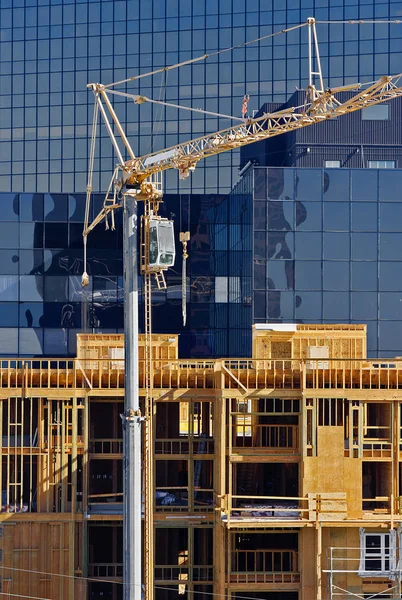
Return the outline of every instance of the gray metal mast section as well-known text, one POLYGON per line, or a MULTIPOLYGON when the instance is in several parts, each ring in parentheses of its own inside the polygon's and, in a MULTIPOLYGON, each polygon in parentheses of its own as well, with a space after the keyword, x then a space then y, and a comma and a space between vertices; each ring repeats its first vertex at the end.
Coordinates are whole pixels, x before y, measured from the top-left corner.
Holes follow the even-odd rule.
POLYGON ((123 232, 124 269, 124 302, 125 356, 125 399, 123 420, 123 562, 124 600, 141 600, 142 568, 141 562, 142 550, 141 517, 141 421, 139 399, 138 338, 138 271, 137 248, 137 200, 125 194, 124 199, 123 232))
MULTIPOLYGON (((125 341, 125 385, 124 412, 122 416, 123 436, 123 568, 124 600, 142 600, 142 519, 141 512, 142 506, 141 447, 142 433, 139 397, 138 334, 138 269, 137 246, 137 200, 129 195, 123 195, 123 240, 124 262, 124 319, 125 341)), ((84 261, 86 266, 86 240, 88 232, 93 229, 96 223, 89 224, 89 210, 95 151, 95 145, 98 113, 100 112, 117 155, 118 163, 112 177, 105 202, 116 208, 121 205, 117 203, 118 175, 119 171, 124 169, 124 160, 102 100, 106 106, 123 143, 131 159, 136 158, 112 106, 101 85, 97 84, 88 84, 95 96, 95 101, 87 191, 87 200, 84 230, 84 261)), ((89 279, 85 267, 82 283, 87 286, 89 279)), ((111 217, 114 230, 114 211, 111 217)))

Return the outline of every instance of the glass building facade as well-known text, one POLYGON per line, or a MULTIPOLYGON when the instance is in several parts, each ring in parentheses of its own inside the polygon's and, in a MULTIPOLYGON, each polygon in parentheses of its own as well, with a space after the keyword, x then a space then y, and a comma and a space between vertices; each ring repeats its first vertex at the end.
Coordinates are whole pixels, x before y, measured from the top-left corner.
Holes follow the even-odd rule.
MULTIPOLYGON (((106 230, 103 225, 97 227, 88 237, 88 261, 87 268, 90 278, 89 288, 82 288, 83 256, 82 236, 85 201, 85 194, 25 194, 1 193, 0 198, 1 211, 0 230, 0 356, 66 356, 75 354, 76 334, 82 331, 112 333, 123 331, 123 277, 121 211, 116 213, 116 231, 106 230)), ((229 294, 227 277, 216 285, 216 278, 226 274, 229 257, 226 235, 228 228, 227 214, 220 208, 223 196, 215 195, 166 195, 160 211, 161 215, 169 218, 176 214, 183 229, 190 230, 191 238, 187 271, 187 325, 183 327, 182 310, 182 269, 178 227, 176 227, 176 263, 167 273, 167 291, 153 290, 153 329, 158 333, 180 333, 180 351, 187 356, 217 356, 227 348, 228 309, 226 303, 236 293, 233 288, 229 294), (215 309, 217 294, 220 305, 215 309)), ((103 200, 103 195, 94 195, 93 214, 97 214, 103 200)), ((139 318, 141 326, 144 310, 140 294, 139 318)))
MULTIPOLYGON (((311 15, 318 20, 401 19, 402 2, 389 0, 289 0, 285 2, 257 0, 0 0, 0 83, 1 105, 0 134, 0 191, 51 193, 77 193, 85 191, 88 149, 93 98, 85 86, 90 82, 109 83, 261 37, 305 21, 311 15)), ((172 71, 167 74, 139 80, 127 88, 130 92, 240 117, 243 94, 250 93, 249 111, 257 110, 266 101, 284 101, 296 87, 305 87, 307 72, 307 29, 303 28, 172 71)), ((384 74, 401 72, 402 24, 318 24, 323 69, 327 84, 333 86, 356 81, 370 81, 384 74)), ((135 153, 143 154, 228 126, 231 122, 217 117, 146 104, 136 106, 122 98, 115 98, 115 105, 132 141, 135 153)), ((238 153, 227 153, 199 165, 190 179, 180 183, 180 192, 207 193, 227 192, 237 177, 238 153)), ((94 190, 106 191, 115 162, 108 135, 103 131, 95 167, 94 190)), ((177 173, 166 175, 166 192, 178 192, 177 173)))
MULTIPOLYGON (((346 323, 368 323, 368 352, 370 356, 391 357, 400 353, 402 330, 402 205, 399 191, 402 184, 402 169, 306 169, 257 167, 249 170, 227 198, 231 205, 240 197, 253 208, 252 240, 253 268, 252 284, 253 294, 253 322, 346 323)), ((242 288, 248 296, 249 275, 245 267, 242 288)), ((232 241, 230 250, 236 247, 232 241)))

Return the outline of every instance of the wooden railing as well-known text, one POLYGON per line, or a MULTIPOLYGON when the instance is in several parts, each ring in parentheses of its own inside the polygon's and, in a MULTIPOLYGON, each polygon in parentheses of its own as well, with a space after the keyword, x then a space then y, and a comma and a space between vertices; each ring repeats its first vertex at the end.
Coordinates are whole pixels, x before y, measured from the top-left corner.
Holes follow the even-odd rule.
MULTIPOLYGON (((247 390, 260 389, 317 389, 402 389, 402 361, 394 360, 347 360, 331 359, 315 360, 281 359, 268 360, 256 359, 206 360, 168 360, 154 359, 153 364, 153 388, 158 389, 212 389, 215 384, 215 371, 220 370, 224 374, 224 390, 237 389, 247 390)), ((44 359, 0 359, 0 388, 50 389, 54 388, 67 389, 124 389, 124 360, 120 359, 44 359)), ((139 382, 140 388, 144 387, 144 360, 139 360, 139 382)))
POLYGON ((261 521, 312 521, 343 520, 347 518, 347 504, 345 492, 337 493, 322 493, 310 494, 306 497, 250 496, 229 494, 225 500, 226 504, 221 508, 228 525, 231 521, 238 523, 261 521))
POLYGON ((258 416, 252 414, 248 415, 251 419, 250 423, 237 423, 237 416, 244 421, 244 414, 234 413, 233 438, 233 451, 237 453, 240 449, 249 448, 264 448, 267 452, 288 450, 294 453, 298 451, 299 447, 299 428, 297 425, 263 424, 253 424, 252 418, 258 419, 258 416))
POLYGON ((161 486, 156 488, 156 499, 155 508, 156 512, 187 512, 191 511, 200 512, 210 512, 214 510, 214 493, 212 489, 206 489, 199 487, 193 488, 193 498, 189 492, 189 487, 183 486, 163 487, 161 486))
POLYGON ((232 554, 231 558, 230 583, 298 583, 300 580, 300 575, 298 571, 298 554, 296 550, 275 550, 260 549, 256 550, 235 550, 232 554))
POLYGON ((158 455, 163 454, 170 455, 174 454, 179 455, 185 455, 190 453, 190 449, 192 449, 193 454, 205 454, 210 455, 214 453, 214 439, 200 439, 192 437, 182 437, 184 438, 161 439, 155 439, 155 454, 158 455))
POLYGON ((123 576, 123 563, 88 563, 88 576, 95 578, 104 578, 121 579, 123 576))
POLYGON ((106 438, 104 439, 95 439, 89 440, 89 452, 95 454, 122 454, 123 450, 123 440, 120 438, 106 438))
POLYGON ((194 565, 190 567, 187 563, 183 565, 155 565, 155 581, 176 581, 182 583, 190 581, 201 582, 213 582, 213 566, 202 566, 194 565))

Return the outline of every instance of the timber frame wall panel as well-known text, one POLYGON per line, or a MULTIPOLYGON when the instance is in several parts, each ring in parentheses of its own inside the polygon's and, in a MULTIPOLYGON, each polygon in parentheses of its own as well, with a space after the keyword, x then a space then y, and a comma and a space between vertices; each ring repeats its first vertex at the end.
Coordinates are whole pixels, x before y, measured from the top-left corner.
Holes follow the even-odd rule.
MULTIPOLYGON (((156 600, 170 600, 171 593, 187 596, 193 592, 209 598, 208 593, 251 596, 265 600, 324 600, 341 588, 355 594, 381 593, 401 598, 397 564, 402 557, 397 535, 402 522, 402 360, 365 359, 365 326, 296 326, 296 331, 259 331, 255 339, 267 348, 249 359, 191 360, 177 358, 177 336, 154 336, 153 399, 154 403, 153 448, 156 600), (323 360, 306 356, 308 347, 329 345, 329 356, 323 360), (370 546, 376 558, 370 559, 370 546)), ((79 600, 109 597, 115 600, 122 598, 122 439, 120 417, 124 399, 124 373, 123 336, 80 335, 76 359, 0 360, 0 400, 1 454, 0 571, 2 592, 56 600, 79 600)), ((140 393, 143 397, 143 360, 140 349, 140 393)))

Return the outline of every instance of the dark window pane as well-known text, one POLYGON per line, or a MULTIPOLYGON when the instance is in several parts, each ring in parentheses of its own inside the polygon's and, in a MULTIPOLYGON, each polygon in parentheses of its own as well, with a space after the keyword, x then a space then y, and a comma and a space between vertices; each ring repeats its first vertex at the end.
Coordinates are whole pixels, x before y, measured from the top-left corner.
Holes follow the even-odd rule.
POLYGON ((10 327, 6 328, 0 328, 0 354, 6 357, 13 356, 18 353, 18 328, 13 328, 10 327))
POLYGON ((380 293, 380 309, 379 318, 383 319, 402 320, 402 311, 401 292, 386 292, 384 293, 380 293))
POLYGON ((44 323, 43 322, 43 302, 23 302, 19 304, 20 322, 20 327, 42 327, 44 323))
POLYGON ((0 306, 0 327, 18 327, 18 302, 2 302, 0 306))
MULTIPOLYGON (((71 257, 68 250, 53 250, 45 249, 44 252, 44 271, 49 274, 55 275, 58 274, 63 274, 69 272, 71 265, 76 264, 76 257, 71 257)), ((80 262, 79 272, 82 274, 82 262, 80 262)))
POLYGON ((293 229, 293 209, 294 211, 293 203, 287 202, 272 201, 268 203, 268 216, 267 221, 269 230, 285 231, 293 229))
POLYGON ((14 275, 0 275, 0 301, 18 301, 18 276, 14 275))
POLYGON ((352 290, 377 290, 378 286, 378 262, 356 262, 352 261, 351 266, 352 273, 351 282, 351 286, 352 290))
POLYGON ((273 291, 269 291, 267 294, 267 302, 268 320, 275 320, 284 319, 293 321, 294 318, 293 313, 293 292, 273 291))
POLYGON ((266 261, 254 261, 254 289, 259 290, 266 290, 267 286, 266 275, 267 268, 266 261))
POLYGON ((377 319, 378 307, 378 297, 376 292, 354 292, 351 296, 351 306, 352 318, 362 320, 366 319, 369 320, 373 320, 377 319))
POLYGON ((322 265, 321 261, 303 261, 297 260, 295 263, 295 286, 296 290, 320 290, 322 285, 322 265))
POLYGON ((266 319, 266 295, 265 291, 255 291, 253 295, 254 297, 254 318, 266 319))
POLYGON ((268 248, 267 257, 270 258, 285 259, 289 259, 293 258, 294 252, 294 234, 291 232, 268 232, 268 248))
POLYGON ((324 233, 324 259, 349 259, 350 253, 349 245, 350 241, 350 237, 349 233, 324 233))
POLYGON ((326 320, 343 320, 348 321, 350 317, 349 296, 349 292, 342 292, 332 291, 323 293, 323 318, 326 320))
POLYGON ((397 232, 401 232, 402 228, 402 203, 380 203, 380 231, 397 232))
POLYGON ((43 273, 43 251, 39 250, 21 250, 20 253, 19 261, 20 275, 34 275, 43 273))
POLYGON ((305 168, 296 170, 295 193, 295 199, 302 201, 321 201, 322 195, 322 169, 309 169, 305 168))
POLYGON ((19 261, 18 250, 0 250, 0 274, 5 275, 9 275, 18 274, 19 266, 19 261))
POLYGON ((330 169, 328 170, 324 170, 323 189, 324 193, 324 200, 343 201, 348 201, 350 196, 349 181, 349 170, 345 169, 330 169))
POLYGON ((260 199, 265 200, 267 197, 266 174, 266 168, 253 168, 254 180, 254 199, 260 199))
POLYGON ((401 347, 402 331, 402 321, 388 321, 384 320, 379 322, 379 342, 381 350, 384 352, 388 351, 390 354, 390 356, 394 355, 400 352, 401 347))
POLYGON ((1 193, 1 219, 4 221, 18 221, 19 209, 19 199, 17 194, 9 193, 1 193))
POLYGON ((378 238, 377 233, 353 233, 351 237, 352 241, 352 260, 377 260, 378 252, 378 238))
POLYGON ((312 259, 321 260, 322 256, 322 233, 312 233, 296 232, 295 237, 295 249, 296 255, 298 259, 312 259))
POLYGON ((281 289, 285 290, 290 289, 294 289, 294 261, 290 260, 272 260, 268 262, 268 268, 267 272, 268 278, 268 289, 281 289))
POLYGON ((349 261, 339 262, 324 261, 323 266, 324 280, 324 290, 349 290, 349 261))
POLYGON ((378 172, 376 171, 365 169, 354 169, 351 171, 352 187, 352 200, 362 202, 375 202, 378 197, 378 172))
POLYGON ((320 321, 322 317, 322 292, 298 291, 295 297, 295 316, 297 320, 312 319, 316 322, 320 321))
POLYGON ((35 221, 43 221, 44 213, 43 204, 44 206, 44 198, 43 194, 25 194, 23 193, 19 195, 20 197, 20 221, 26 221, 30 222, 35 221))
POLYGON ((324 202, 323 206, 324 210, 324 230, 344 231, 348 231, 350 227, 349 220, 349 203, 333 202, 324 202))
POLYGON ((378 225, 377 204, 372 203, 354 202, 352 204, 352 231, 377 231, 378 225))
POLYGON ((379 237, 380 237, 380 260, 402 260, 402 254, 401 233, 381 233, 379 237))
POLYGON ((22 301, 35 302, 40 302, 43 298, 43 277, 35 275, 21 275, 20 278, 20 300, 22 301))
POLYGON ((19 227, 18 223, 6 222, 0 222, 0 248, 19 248, 19 227))
POLYGON ((294 196, 294 169, 274 168, 268 168, 268 199, 275 200, 293 200, 294 196))
POLYGON ((77 194, 75 195, 69 195, 68 199, 69 207, 69 220, 71 221, 83 223, 84 222, 85 212, 86 198, 84 194, 77 194))
POLYGON ((19 351, 20 355, 30 356, 39 356, 43 355, 43 329, 35 328, 28 329, 20 329, 19 334, 19 351))
POLYGON ((72 303, 49 302, 45 302, 44 307, 44 325, 48 327, 75 328, 81 326, 81 305, 72 303))
POLYGON ((83 248, 83 235, 82 237, 83 225, 80 223, 69 223, 69 248, 83 248))
POLYGON ((43 248, 43 223, 20 223, 20 247, 29 249, 32 248, 43 248))
POLYGON ((67 248, 68 242, 68 223, 45 223, 45 244, 44 244, 46 248, 67 248))
POLYGON ((59 328, 51 329, 46 328, 44 331, 44 356, 55 356, 64 355, 67 353, 68 345, 68 341, 67 332, 59 328))
POLYGON ((400 202, 401 198, 402 178, 402 171, 393 171, 388 169, 384 170, 380 169, 378 173, 379 175, 379 201, 391 201, 400 202))
POLYGON ((315 202, 303 202, 296 201, 295 205, 296 211, 296 221, 295 226, 298 230, 305 231, 320 231, 322 228, 322 204, 315 202))
POLYGON ((402 291, 402 262, 379 262, 379 277, 380 291, 402 291))
POLYGON ((255 259, 262 260, 266 259, 266 232, 254 232, 254 255, 255 259))
POLYGON ((266 202, 260 202, 256 201, 253 203, 254 209, 254 228, 257 230, 266 230, 266 212, 267 206, 266 202))
POLYGON ((44 289, 44 298, 46 302, 68 302, 68 277, 62 276, 52 276, 48 275, 43 279, 45 280, 44 289))
POLYGON ((44 207, 45 221, 51 221, 62 222, 67 221, 68 209, 68 196, 64 194, 45 194, 44 199, 44 207))

